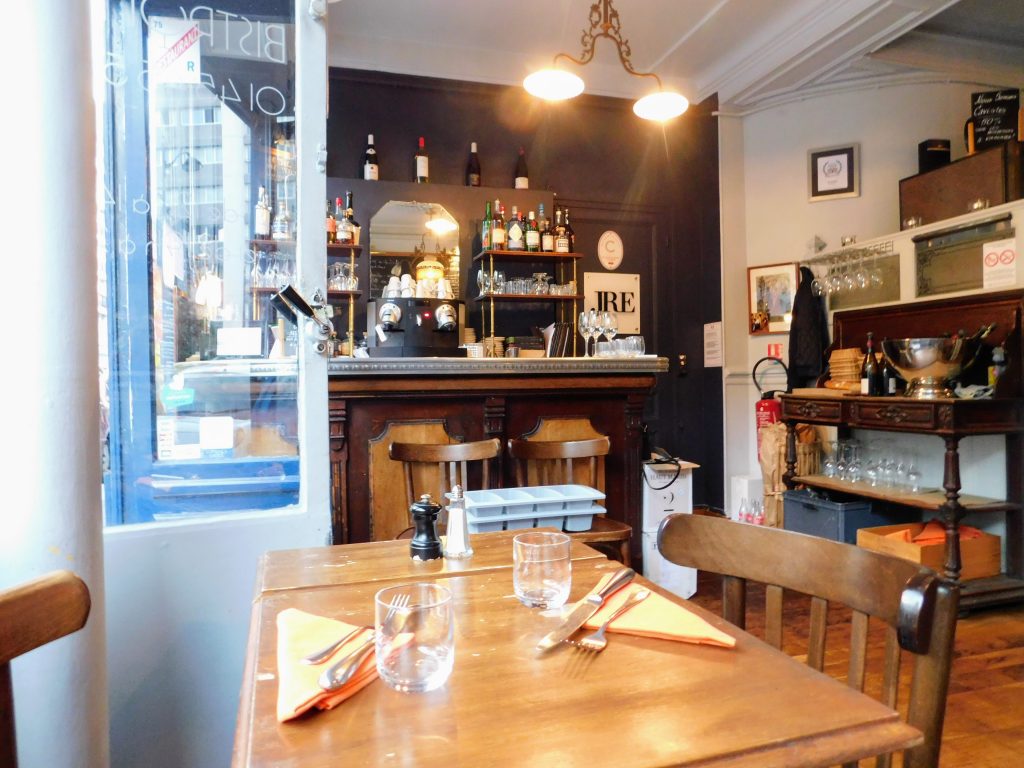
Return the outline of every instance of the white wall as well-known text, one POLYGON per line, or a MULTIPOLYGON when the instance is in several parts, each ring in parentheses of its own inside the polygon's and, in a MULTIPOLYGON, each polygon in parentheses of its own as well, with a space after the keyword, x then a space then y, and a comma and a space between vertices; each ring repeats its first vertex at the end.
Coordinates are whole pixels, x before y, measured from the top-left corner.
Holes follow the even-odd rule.
POLYGON ((109 635, 107 642, 110 676, 111 764, 116 767, 171 768, 221 766, 229 765, 258 558, 267 550, 314 546, 327 543, 326 516, 306 516, 295 511, 232 516, 217 519, 108 528, 103 534, 109 635))
MULTIPOLYGON (((726 368, 724 374, 726 504, 731 511, 739 502, 728 497, 731 476, 759 473, 752 409, 758 395, 749 374, 754 362, 767 354, 768 343, 783 343, 783 360, 788 360, 787 335, 750 336, 747 331, 746 267, 802 260, 810 255, 808 244, 816 234, 827 242, 827 250, 839 249, 841 235, 856 235, 858 245, 899 233, 899 179, 918 173, 917 143, 930 138, 950 138, 954 160, 965 154, 962 138, 963 124, 969 114, 970 93, 988 86, 939 83, 891 86, 809 98, 743 116, 723 116, 720 122, 720 173, 722 206, 723 314, 726 368), (860 197, 817 202, 808 202, 807 150, 856 142, 860 144, 860 197)), ((903 300, 913 299, 913 247, 906 235, 896 247, 902 252, 903 300)), ((964 479, 974 476, 965 458, 964 479)))

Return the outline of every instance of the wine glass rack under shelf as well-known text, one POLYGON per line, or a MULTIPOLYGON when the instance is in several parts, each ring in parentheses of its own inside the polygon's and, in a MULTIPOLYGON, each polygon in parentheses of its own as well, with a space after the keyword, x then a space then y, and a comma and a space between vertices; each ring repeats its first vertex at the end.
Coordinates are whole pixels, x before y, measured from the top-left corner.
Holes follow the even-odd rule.
MULTIPOLYGON (((491 349, 495 350, 495 303, 551 303, 559 308, 558 318, 565 323, 564 311, 567 304, 572 303, 571 320, 574 357, 576 353, 577 319, 576 305, 582 298, 582 294, 516 294, 494 293, 489 291, 474 298, 481 306, 481 338, 491 337, 491 349)), ((562 284, 566 281, 565 266, 571 263, 572 267, 571 278, 572 284, 578 286, 577 263, 584 254, 573 252, 560 252, 490 249, 478 253, 472 258, 488 276, 488 284, 492 283, 495 270, 495 261, 528 263, 553 262, 557 271, 556 277, 562 284)))

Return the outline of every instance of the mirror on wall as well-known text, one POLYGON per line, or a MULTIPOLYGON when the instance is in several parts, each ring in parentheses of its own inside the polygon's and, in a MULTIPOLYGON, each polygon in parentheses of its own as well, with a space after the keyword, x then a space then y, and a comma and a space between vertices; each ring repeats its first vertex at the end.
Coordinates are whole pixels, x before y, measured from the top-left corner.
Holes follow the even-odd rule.
POLYGON ((444 206, 435 203, 411 201, 389 201, 371 218, 369 243, 370 253, 370 295, 375 298, 380 297, 392 276, 411 275, 415 277, 418 266, 438 264, 449 282, 455 297, 460 297, 459 276, 460 272, 459 223, 444 206))

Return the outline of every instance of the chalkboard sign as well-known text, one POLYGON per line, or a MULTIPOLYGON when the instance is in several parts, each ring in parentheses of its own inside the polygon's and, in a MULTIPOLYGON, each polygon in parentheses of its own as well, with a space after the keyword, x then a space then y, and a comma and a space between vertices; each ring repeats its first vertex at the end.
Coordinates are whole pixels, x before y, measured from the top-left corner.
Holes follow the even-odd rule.
POLYGON ((975 149, 978 150, 1010 140, 1018 139, 1020 99, 1020 91, 1016 89, 1006 89, 1002 90, 972 93, 972 114, 971 121, 974 127, 975 149))

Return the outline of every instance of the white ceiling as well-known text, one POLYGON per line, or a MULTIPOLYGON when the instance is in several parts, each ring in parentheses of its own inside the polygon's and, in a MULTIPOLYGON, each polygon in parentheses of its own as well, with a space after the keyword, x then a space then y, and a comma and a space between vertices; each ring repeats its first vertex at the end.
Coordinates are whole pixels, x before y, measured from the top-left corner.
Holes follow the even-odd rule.
MULTIPOLYGON (((814 92, 900 79, 953 79, 1005 86, 1024 86, 1024 0, 838 0, 617 0, 623 36, 630 43, 634 68, 653 71, 696 103, 717 92, 723 109, 748 110, 814 92)), ((519 84, 528 72, 549 64, 558 51, 578 58, 592 0, 363 0, 340 0, 329 7, 329 57, 330 65, 510 85, 519 84)), ((576 71, 586 80, 588 93, 635 98, 650 88, 650 80, 631 77, 621 67, 614 42, 598 38, 594 60, 576 71)))

